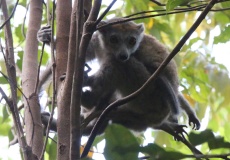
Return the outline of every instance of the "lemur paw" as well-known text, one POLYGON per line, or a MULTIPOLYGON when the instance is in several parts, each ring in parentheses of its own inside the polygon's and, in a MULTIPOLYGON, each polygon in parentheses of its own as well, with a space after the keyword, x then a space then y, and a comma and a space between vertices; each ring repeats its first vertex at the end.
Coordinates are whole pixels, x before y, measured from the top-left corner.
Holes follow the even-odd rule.
POLYGON ((188 135, 188 133, 184 130, 184 126, 186 128, 188 127, 185 125, 178 125, 174 128, 175 130, 175 134, 174 139, 177 141, 183 141, 181 140, 185 139, 184 134, 188 135))
POLYGON ((189 116, 189 125, 192 126, 192 129, 199 130, 200 128, 200 123, 196 116, 192 114, 190 115, 189 116))

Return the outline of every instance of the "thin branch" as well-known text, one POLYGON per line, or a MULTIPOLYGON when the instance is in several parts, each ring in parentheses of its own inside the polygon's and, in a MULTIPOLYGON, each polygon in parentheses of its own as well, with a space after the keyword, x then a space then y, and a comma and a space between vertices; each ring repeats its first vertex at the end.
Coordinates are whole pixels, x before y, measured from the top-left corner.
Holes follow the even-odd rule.
POLYGON ((20 0, 17 0, 15 5, 11 14, 0 27, 0 30, 5 26, 8 21, 10 21, 10 20, 13 16, 14 14, 19 1, 20 0))
MULTIPOLYGON (((143 14, 157 12, 165 12, 166 14, 166 15, 171 13, 176 14, 178 13, 176 12, 175 11, 180 11, 179 13, 189 12, 194 11, 202 11, 200 10, 204 8, 208 5, 206 4, 201 4, 203 5, 199 5, 187 8, 175 8, 174 11, 171 11, 167 11, 166 9, 154 10, 150 11, 146 11, 138 12, 134 14, 129 15, 123 18, 127 18, 131 17, 141 14, 143 14)), ((154 15, 157 16, 157 14, 154 15)))
POLYGON ((40 77, 39 78, 38 90, 37 88, 38 92, 40 92, 40 89, 41 91, 43 85, 48 82, 50 81, 48 80, 50 77, 52 73, 52 68, 51 70, 52 64, 50 63, 53 63, 49 61, 46 67, 45 71, 42 72, 40 77))
POLYGON ((149 0, 151 1, 159 6, 165 6, 165 4, 163 4, 155 0, 149 0))
POLYGON ((21 30, 22 34, 24 37, 25 38, 26 38, 25 29, 25 24, 26 18, 28 11, 28 7, 29 9, 30 2, 29 2, 26 7, 26 11, 25 16, 24 16, 21 30))
MULTIPOLYGON (((181 11, 175 11, 163 13, 151 15, 148 15, 139 17, 131 18, 127 18, 124 20, 120 20, 113 22, 97 27, 97 30, 104 28, 108 26, 117 24, 124 23, 130 21, 142 19, 155 17, 159 16, 163 16, 173 14, 182 13, 186 11, 183 10, 179 10, 181 11)), ((188 10, 185 12, 189 11, 191 10, 188 10)), ((192 8, 191 11, 193 11, 192 8)), ((202 8, 201 6, 200 8, 202 8)))
POLYGON ((88 153, 93 142, 99 130, 102 123, 105 119, 108 114, 114 109, 115 109, 119 106, 124 104, 133 99, 142 93, 142 92, 149 84, 155 80, 167 65, 172 59, 180 50, 187 40, 200 24, 206 16, 208 13, 218 0, 212 0, 207 6, 204 11, 203 11, 195 22, 187 32, 185 35, 178 43, 172 51, 167 57, 161 64, 151 77, 144 83, 142 87, 133 93, 121 99, 116 101, 108 106, 102 113, 95 124, 91 133, 88 140, 84 150, 82 154, 82 157, 85 157, 88 153))
POLYGON ((1 42, 1 38, 0 40, 0 49, 3 55, 4 60, 6 63, 6 56, 4 52, 3 47, 1 42))
POLYGON ((35 85, 34 93, 37 93, 38 92, 39 78, 41 65, 44 51, 45 43, 46 42, 43 42, 42 47, 41 53, 40 57, 39 64, 37 72, 36 84, 35 85))
POLYGON ((76 7, 73 11, 76 13, 75 18, 76 18, 74 22, 76 23, 76 44, 75 48, 76 54, 74 61, 74 68, 72 88, 71 93, 70 114, 70 154, 69 158, 72 160, 81 158, 80 157, 80 151, 81 137, 80 122, 81 124, 80 115, 80 111, 81 91, 83 78, 84 68, 84 62, 85 64, 84 58, 80 57, 80 53, 81 53, 80 49, 80 45, 82 40, 82 36, 84 20, 84 1, 82 0, 76 0, 75 2, 76 7))
MULTIPOLYGON (((30 112, 32 118, 33 126, 36 125, 34 123, 34 119, 32 114, 31 111, 31 107, 28 101, 28 99, 21 89, 17 86, 17 85, 13 87, 17 88, 18 91, 22 94, 23 98, 25 98, 27 104, 29 108, 29 112, 30 112)), ((10 85, 12 83, 10 79, 9 80, 9 76, 8 78, 4 73, 0 71, 0 75, 1 73, 2 75, 9 83, 10 85)), ((18 108, 17 109, 18 111, 25 106, 23 105, 25 104, 22 105, 18 108)))
MULTIPOLYGON (((147 13, 159 12, 163 12, 167 13, 164 15, 170 14, 174 14, 187 12, 196 11, 203 11, 203 9, 207 6, 207 2, 206 4, 203 4, 190 7, 176 8, 175 7, 174 11, 168 11, 165 9, 161 9, 157 10, 147 11, 137 12, 137 13, 126 16, 123 18, 128 18, 138 15, 146 14, 147 13), (174 12, 176 11, 181 11, 179 12, 174 12)), ((215 12, 221 11, 230 10, 230 7, 226 7, 228 8, 215 9, 211 9, 210 11, 215 12)), ((162 14, 158 15, 159 14, 151 15, 154 17, 158 16, 162 16, 162 14)), ((217 3, 226 2, 224 1, 218 1, 217 3)), ((226 0, 228 1, 230 0, 226 0)))
POLYGON ((95 25, 98 25, 99 23, 105 16, 110 10, 117 0, 113 0, 110 4, 102 14, 97 20, 96 19, 95 25))
MULTIPOLYGON (((48 25, 52 24, 50 25, 52 26, 51 41, 51 45, 52 61, 52 69, 53 89, 52 104, 51 115, 50 115, 46 131, 46 135, 45 140, 43 147, 41 157, 40 155, 40 160, 42 160, 45 152, 46 146, 48 141, 49 133, 51 125, 52 121, 53 123, 53 118, 55 106, 56 90, 56 79, 55 73, 56 69, 56 65, 54 51, 54 22, 55 16, 54 18, 55 12, 55 1, 53 1, 51 23, 49 20, 50 15, 49 14, 49 6, 50 0, 48 0, 47 3, 47 13, 48 25)), ((44 43, 43 44, 44 46, 44 43)))
POLYGON ((210 11, 214 12, 223 11, 230 10, 230 7, 226 7, 228 8, 217 9, 213 9, 210 11))
POLYGON ((0 88, 0 92, 1 94, 3 99, 5 100, 11 111, 12 112, 15 110, 12 108, 14 108, 12 104, 12 102, 7 96, 1 87, 0 88))

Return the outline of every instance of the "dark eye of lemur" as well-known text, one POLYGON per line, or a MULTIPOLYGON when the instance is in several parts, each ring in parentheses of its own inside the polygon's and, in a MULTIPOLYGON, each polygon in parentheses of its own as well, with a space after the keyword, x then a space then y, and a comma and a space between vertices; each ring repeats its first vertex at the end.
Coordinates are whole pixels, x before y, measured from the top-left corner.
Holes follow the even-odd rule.
POLYGON ((112 35, 111 37, 110 35, 110 43, 115 44, 119 42, 118 37, 116 35, 112 35))
POLYGON ((130 45, 133 46, 136 44, 136 38, 134 37, 130 37, 129 42, 130 45))

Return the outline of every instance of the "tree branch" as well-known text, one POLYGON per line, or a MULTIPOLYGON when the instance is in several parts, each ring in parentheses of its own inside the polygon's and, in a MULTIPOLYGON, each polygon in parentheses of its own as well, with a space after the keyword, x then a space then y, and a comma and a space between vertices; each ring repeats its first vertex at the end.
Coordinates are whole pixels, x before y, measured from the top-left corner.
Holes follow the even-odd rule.
POLYGON ((34 94, 34 90, 36 83, 36 78, 38 67, 37 54, 38 56, 38 49, 37 32, 39 29, 41 25, 42 13, 42 1, 35 1, 31 0, 30 2, 30 6, 29 21, 26 39, 25 49, 23 57, 22 74, 22 88, 23 92, 28 99, 24 98, 25 110, 25 114, 26 138, 28 145, 32 147, 32 150, 38 159, 41 156, 43 143, 43 129, 41 121, 40 108, 38 100, 38 96, 35 92, 34 94), (27 103, 25 103, 26 100, 27 103))
POLYGON ((195 22, 187 32, 185 35, 178 43, 172 51, 168 56, 162 63, 150 78, 144 83, 142 87, 130 95, 116 101, 108 106, 103 112, 98 119, 96 123, 93 128, 86 145, 82 154, 82 158, 83 157, 87 155, 92 144, 96 136, 98 131, 100 128, 100 126, 105 119, 108 114, 114 109, 115 109, 119 106, 124 104, 141 94, 141 93, 151 82, 155 80, 171 60, 180 50, 187 40, 200 24, 205 17, 214 5, 218 0, 212 0, 207 6, 204 11, 203 11, 195 22))
POLYGON ((70 104, 72 84, 73 68, 74 66, 73 61, 73 57, 75 53, 74 47, 75 43, 75 38, 74 34, 76 33, 75 26, 70 29, 70 24, 74 22, 71 20, 72 16, 71 14, 72 10, 72 0, 57 0, 56 7, 57 5, 56 12, 57 22, 56 27, 57 25, 56 40, 56 78, 56 83, 58 119, 57 120, 58 144, 57 142, 58 147, 57 158, 59 160, 68 160, 70 151, 70 104), (66 72, 66 76, 65 81, 60 81, 59 77, 66 72), (68 66, 69 69, 67 69, 67 64, 68 66))
POLYGON ((70 124, 71 122, 70 129, 70 159, 72 160, 79 159, 80 157, 80 153, 81 135, 80 124, 81 122, 80 117, 80 113, 81 95, 84 67, 84 59, 79 58, 80 52, 80 46, 81 36, 84 20, 84 1, 82 0, 75 0, 75 6, 76 6, 74 10, 75 16, 76 19, 74 20, 76 24, 76 43, 75 47, 76 55, 74 61, 74 68, 73 79, 71 96, 70 115, 70 124))
MULTIPOLYGON (((6 23, 10 21, 10 20, 13 16, 17 7, 19 0, 17 0, 12 12, 10 16, 8 16, 8 17, 5 21, 0 27, 0 31, 6 24, 6 23)), ((7 14, 8 14, 8 13, 7 12, 7 14)))
POLYGON ((2 6, 1 6, 4 18, 6 20, 3 26, 1 27, 5 26, 6 44, 6 51, 5 60, 7 71, 9 78, 8 78, 11 90, 11 94, 12 100, 11 102, 9 101, 10 106, 14 122, 14 124, 16 128, 17 135, 19 142, 21 148, 22 148, 24 159, 31 159, 32 157, 32 153, 30 147, 29 148, 26 142, 21 124, 19 114, 17 107, 17 84, 16 75, 15 62, 13 46, 13 41, 12 34, 10 26, 10 20, 13 15, 14 12, 18 3, 18 0, 11 15, 11 17, 8 16, 8 14, 6 2, 5 0, 2 0, 2 6))

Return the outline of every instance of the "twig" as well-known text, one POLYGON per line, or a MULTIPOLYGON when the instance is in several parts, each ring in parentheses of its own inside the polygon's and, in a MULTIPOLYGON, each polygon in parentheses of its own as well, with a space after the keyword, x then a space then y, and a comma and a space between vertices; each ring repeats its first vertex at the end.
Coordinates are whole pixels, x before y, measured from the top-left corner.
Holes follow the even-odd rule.
POLYGON ((11 14, 0 27, 0 31, 8 21, 12 18, 14 14, 19 1, 20 0, 17 0, 15 5, 11 14))
POLYGON ((102 123, 106 117, 112 110, 117 108, 119 106, 124 104, 138 96, 149 84, 155 80, 167 65, 172 59, 180 50, 187 40, 200 24, 205 17, 214 5, 218 0, 212 0, 207 6, 204 11, 203 11, 195 22, 187 32, 185 35, 178 43, 172 51, 168 56, 161 64, 151 77, 146 81, 142 87, 133 93, 121 99, 116 101, 108 106, 102 113, 98 119, 96 123, 93 128, 86 145, 84 150, 82 154, 82 157, 85 157, 88 153, 91 146, 99 130, 102 123))
POLYGON ((159 6, 165 6, 165 4, 163 4, 155 0, 149 0, 151 1, 159 6))
MULTIPOLYGON (((117 24, 124 23, 130 21, 142 19, 155 17, 159 16, 163 16, 172 14, 183 13, 184 11, 185 10, 181 10, 179 11, 175 11, 163 13, 152 15, 148 15, 139 17, 131 18, 127 18, 124 20, 120 20, 113 22, 97 27, 97 30, 104 28, 108 26, 114 25, 117 24)), ((201 6, 200 8, 202 8, 201 6)), ((192 9, 191 11, 193 11, 192 9)))
POLYGON ((45 43, 46 42, 43 42, 42 47, 41 53, 40 57, 39 64, 37 72, 36 84, 35 85, 34 94, 36 94, 38 90, 39 81, 40 73, 40 69, 42 61, 44 51, 45 43))
POLYGON ((197 155, 196 158, 221 158, 225 160, 230 160, 230 158, 228 158, 230 155, 230 153, 226 154, 222 154, 218 155, 217 154, 209 155, 197 155))
MULTIPOLYGON (((179 13, 188 12, 195 11, 199 11, 207 6, 207 4, 201 4, 203 5, 199 5, 187 8, 175 8, 174 11, 172 11, 168 11, 165 9, 156 10, 150 11, 144 11, 129 15, 123 18, 127 18, 135 16, 141 14, 143 14, 155 12, 164 12, 167 14, 165 15, 170 14, 177 14, 177 12, 174 12, 176 11, 180 11, 179 13)), ((158 16, 156 13, 154 16, 158 16)))
MULTIPOLYGON (((187 12, 196 11, 203 11, 203 7, 204 8, 208 5, 206 4, 202 4, 200 5, 189 7, 179 8, 175 8, 174 11, 169 11, 169 12, 164 9, 157 10, 147 11, 137 12, 137 13, 126 16, 123 18, 129 18, 134 16, 148 13, 159 12, 166 12, 166 14, 164 15, 170 14, 174 14, 187 12), (176 11, 181 11, 179 12, 174 12, 176 11)), ((209 11, 216 12, 221 11, 230 10, 230 7, 226 7, 228 8, 216 9, 212 9, 209 11)), ((151 15, 154 17, 158 16, 162 16, 161 14, 157 15, 159 14, 151 15)), ((216 3, 220 3, 225 1, 219 1, 216 3)))
POLYGON ((40 89, 41 91, 43 85, 48 82, 48 80, 50 77, 52 73, 52 68, 51 70, 52 64, 50 63, 53 63, 49 61, 46 67, 45 71, 42 72, 40 77, 39 78, 38 90, 37 88, 38 92, 40 92, 40 89))
POLYGON ((113 0, 110 4, 102 14, 97 20, 96 19, 95 25, 98 25, 99 23, 105 16, 110 10, 117 0, 113 0))
POLYGON ((29 9, 30 2, 29 2, 26 7, 26 11, 25 16, 24 16, 21 30, 22 34, 24 37, 25 38, 26 38, 25 29, 25 24, 26 18, 28 11, 28 7, 29 9))
POLYGON ((7 96, 1 87, 0 88, 0 92, 2 96, 3 99, 5 100, 11 111, 12 113, 14 111, 13 107, 12 102, 7 96))
POLYGON ((3 47, 1 42, 1 38, 0 40, 0 49, 3 55, 4 60, 6 63, 6 56, 4 52, 3 47))

